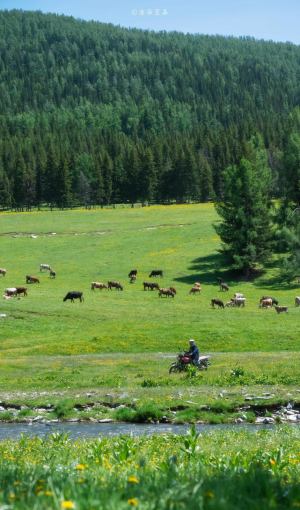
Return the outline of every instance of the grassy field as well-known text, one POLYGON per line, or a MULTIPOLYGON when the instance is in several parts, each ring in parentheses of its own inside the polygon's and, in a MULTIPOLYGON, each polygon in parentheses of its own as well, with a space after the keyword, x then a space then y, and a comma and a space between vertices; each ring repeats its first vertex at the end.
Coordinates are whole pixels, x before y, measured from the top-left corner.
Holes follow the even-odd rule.
POLYGON ((195 338, 201 351, 250 351, 299 350, 300 327, 299 318, 300 309, 294 307, 294 298, 299 292, 296 285, 281 283, 276 267, 271 266, 263 277, 251 283, 235 281, 230 276, 219 253, 220 242, 213 231, 212 222, 218 220, 212 204, 204 205, 161 207, 134 210, 72 211, 49 213, 1 214, 0 219, 1 246, 0 265, 7 269, 7 276, 0 281, 2 288, 24 285, 26 273, 39 276, 39 263, 49 263, 57 272, 57 278, 52 281, 47 273, 41 274, 41 285, 28 285, 28 297, 20 301, 14 300, 2 302, 1 311, 9 316, 1 322, 1 357, 68 355, 121 352, 174 352, 178 346, 185 346, 190 338, 195 338), (221 276, 229 285, 230 291, 222 296, 225 301, 238 291, 247 297, 246 309, 213 310, 210 306, 210 299, 222 295, 216 283, 216 276, 221 276), (164 278, 158 283, 165 287, 176 286, 178 293, 174 299, 158 298, 157 292, 143 291, 142 282, 147 279, 152 269, 164 269, 164 278), (258 310, 258 303, 263 293, 272 294, 282 304, 290 306, 289 315, 277 315, 275 310, 258 310), (90 281, 106 282, 110 279, 119 280, 124 286, 124 292, 90 291, 90 281), (63 303, 63 298, 69 290, 82 290, 84 295, 84 303, 63 303), (201 296, 188 295, 190 288, 197 280, 202 286, 201 296), (127 276, 131 269, 138 269, 137 283, 131 285, 127 276), (14 239, 11 232, 23 233, 14 239), (31 232, 38 235, 37 239, 29 238, 31 232), (57 236, 48 236, 48 232, 56 232, 57 236))
POLYGON ((219 509, 292 509, 300 506, 299 461, 300 433, 298 429, 284 428, 274 431, 261 430, 256 433, 243 430, 233 431, 215 431, 198 436, 192 427, 190 433, 181 437, 176 435, 144 437, 124 436, 72 442, 62 433, 53 433, 47 438, 41 439, 24 437, 18 442, 8 441, 0 444, 0 454, 2 461, 0 465, 1 486, 0 503, 2 509, 51 509, 60 510, 65 508, 81 510, 128 509, 136 507, 144 510, 219 509))
POLYGON ((72 400, 80 387, 92 391, 102 388, 126 389, 134 397, 149 400, 160 394, 160 401, 166 409, 171 388, 201 388, 200 404, 209 399, 213 388, 241 385, 258 386, 260 392, 272 385, 278 387, 277 397, 284 400, 292 384, 295 393, 299 380, 300 309, 295 307, 294 300, 299 293, 299 285, 282 283, 275 260, 268 266, 263 276, 250 282, 235 280, 219 253, 220 242, 211 224, 218 219, 212 204, 199 205, 87 211, 43 212, 16 214, 0 214, 0 266, 7 269, 6 277, 0 277, 1 288, 25 285, 26 274, 40 276, 41 284, 28 284, 28 296, 20 300, 1 300, 0 312, 8 315, 0 321, 0 397, 22 391, 41 391, 65 389, 72 400), (195 338, 201 353, 212 354, 212 365, 194 381, 180 375, 167 376, 178 347, 187 348, 189 338, 195 338), (174 299, 159 298, 156 291, 144 291, 142 284, 153 269, 163 269, 165 278, 154 280, 164 287, 175 286, 178 292, 174 299), (218 296, 227 301, 236 292, 242 292, 247 299, 245 308, 211 309, 210 300, 218 296), (283 305, 289 305, 289 315, 277 315, 275 310, 259 310, 258 303, 263 294, 272 295, 283 305), (110 279, 120 280, 125 291, 91 291, 92 280, 106 283, 110 279), (84 303, 63 302, 63 297, 71 290, 83 291, 84 303), (50 264, 58 274, 54 281, 47 273, 39 273, 40 263, 50 264), (239 380, 231 378, 231 371, 237 364, 243 367, 245 375, 239 380), (222 294, 216 282, 217 275, 229 284, 230 292, 222 294), (202 284, 201 296, 188 295, 195 281, 202 284), (131 285, 127 275, 131 269, 138 269, 137 283, 131 285))

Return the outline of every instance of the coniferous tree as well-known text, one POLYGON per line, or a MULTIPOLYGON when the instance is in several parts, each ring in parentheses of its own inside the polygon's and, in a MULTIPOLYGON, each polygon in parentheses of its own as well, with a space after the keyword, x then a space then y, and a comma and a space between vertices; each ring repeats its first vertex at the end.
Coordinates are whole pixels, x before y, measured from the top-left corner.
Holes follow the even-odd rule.
POLYGON ((213 226, 220 237, 223 244, 222 249, 230 258, 233 265, 243 270, 248 277, 250 269, 258 263, 265 263, 271 257, 271 230, 269 208, 269 198, 268 194, 271 183, 271 174, 267 164, 267 154, 262 148, 262 140, 258 136, 252 138, 249 149, 250 155, 250 161, 243 158, 239 165, 229 167, 224 173, 224 199, 215 204, 216 209, 223 221, 213 226))
POLYGON ((105 203, 109 206, 111 202, 112 188, 112 181, 113 165, 110 157, 107 151, 106 151, 103 158, 102 168, 102 172, 104 185, 104 193, 105 203))
POLYGON ((68 158, 62 155, 57 169, 56 186, 56 202, 57 206, 63 210, 70 205, 72 199, 71 194, 71 179, 69 169, 69 162, 68 158))
POLYGON ((126 167, 127 172, 126 175, 126 181, 127 195, 133 209, 134 203, 137 202, 139 195, 139 176, 140 164, 135 144, 134 146, 133 144, 129 151, 126 167))
POLYGON ((46 154, 46 164, 44 174, 45 189, 44 193, 46 202, 49 204, 51 212, 56 198, 56 185, 57 165, 57 161, 52 140, 50 138, 47 143, 46 154))
POLYGON ((23 212, 24 198, 24 193, 25 189, 24 186, 26 167, 24 160, 21 153, 19 153, 16 160, 16 167, 14 175, 13 198, 16 209, 23 212))
POLYGON ((148 147, 143 153, 141 159, 141 171, 142 173, 141 178, 142 186, 141 193, 142 203, 144 206, 147 201, 149 206, 150 206, 155 194, 157 181, 156 180, 156 173, 154 161, 152 151, 148 147))

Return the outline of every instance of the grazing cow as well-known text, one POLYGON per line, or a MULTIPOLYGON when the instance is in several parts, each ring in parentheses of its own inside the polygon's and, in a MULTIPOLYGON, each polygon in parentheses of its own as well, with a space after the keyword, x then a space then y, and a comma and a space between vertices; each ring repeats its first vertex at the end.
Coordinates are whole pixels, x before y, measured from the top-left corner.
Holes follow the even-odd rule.
POLYGON ((7 300, 7 299, 11 299, 14 297, 12 296, 8 296, 4 294, 3 297, 3 298, 7 300))
POLYGON ((177 294, 176 288, 174 286, 170 286, 169 290, 170 289, 174 294, 177 294))
POLYGON ((295 306, 299 306, 300 304, 300 297, 295 297, 295 306))
POLYGON ((40 283, 39 279, 35 276, 31 275, 27 275, 26 278, 26 283, 40 283))
POLYGON ((221 283, 220 286, 220 290, 223 291, 223 290, 228 291, 229 289, 228 285, 224 283, 221 283))
POLYGON ((4 277, 6 274, 6 269, 2 268, 0 268, 0 275, 1 273, 4 277))
POLYGON ((64 303, 67 300, 71 300, 71 302, 74 302, 74 299, 80 299, 80 302, 84 301, 83 294, 82 292, 75 291, 71 291, 70 293, 69 291, 63 300, 64 303))
POLYGON ((41 264, 40 267, 40 272, 42 272, 42 270, 51 271, 51 269, 50 265, 45 264, 41 264))
POLYGON ((199 287, 194 287, 190 290, 189 294, 196 294, 198 292, 200 295, 201 293, 201 288, 199 287))
POLYGON ((137 274, 137 270, 131 270, 128 276, 130 279, 132 276, 136 276, 137 274))
POLYGON ((244 298, 244 295, 240 293, 235 293, 234 296, 234 298, 244 298))
POLYGON ((212 298, 211 303, 212 308, 215 308, 214 304, 215 305, 217 305, 219 307, 225 308, 225 306, 222 300, 218 299, 213 299, 212 298))
POLYGON ((153 291, 154 289, 159 290, 159 286, 158 283, 154 282, 156 283, 148 282, 143 282, 144 288, 145 291, 147 287, 148 288, 149 288, 153 291))
POLYGON ((278 314, 282 313, 280 312, 285 312, 287 315, 288 311, 288 307, 286 306, 276 306, 275 304, 275 309, 278 314))
POLYGON ((8 296, 17 296, 17 289, 15 288, 7 288, 5 291, 5 295, 8 296))
POLYGON ((195 284, 194 282, 194 287, 198 287, 201 288, 201 284, 197 282, 195 284))
POLYGON ((272 307, 273 305, 272 299, 264 299, 266 300, 261 300, 259 307, 259 308, 263 308, 263 307, 267 308, 268 307, 272 307))
POLYGON ((224 306, 227 307, 233 307, 234 306, 234 302, 233 301, 230 301, 226 302, 224 306))
POLYGON ((24 296, 24 297, 28 295, 27 292, 27 287, 16 287, 17 292, 17 296, 18 294, 22 294, 23 292, 24 296))
POLYGON ((272 300, 272 304, 278 305, 278 301, 271 297, 265 296, 263 296, 261 300, 261 301, 263 300, 270 299, 272 300))
POLYGON ((244 298, 235 298, 234 305, 235 306, 241 307, 239 306, 243 305, 241 306, 245 307, 245 303, 246 299, 244 298))
POLYGON ((132 275, 131 278, 130 283, 132 283, 136 282, 136 275, 132 275))
POLYGON ((123 291, 123 287, 119 282, 115 281, 108 281, 108 289, 112 290, 112 287, 116 288, 116 290, 120 290, 123 291))
POLYGON ((217 276, 217 281, 219 285, 223 282, 222 278, 218 277, 217 276))
POLYGON ((108 286, 100 282, 91 282, 91 290, 95 290, 93 289, 97 288, 102 291, 103 287, 104 288, 108 290, 108 286))
POLYGON ((162 279, 163 275, 163 271, 161 270, 153 270, 149 276, 149 278, 155 276, 160 276, 162 279))
POLYGON ((51 269, 49 274, 50 278, 52 276, 55 280, 56 275, 56 271, 52 270, 51 269))
POLYGON ((161 295, 168 296, 166 297, 172 296, 173 299, 174 297, 174 293, 169 289, 160 288, 159 291, 159 297, 163 296, 161 295))

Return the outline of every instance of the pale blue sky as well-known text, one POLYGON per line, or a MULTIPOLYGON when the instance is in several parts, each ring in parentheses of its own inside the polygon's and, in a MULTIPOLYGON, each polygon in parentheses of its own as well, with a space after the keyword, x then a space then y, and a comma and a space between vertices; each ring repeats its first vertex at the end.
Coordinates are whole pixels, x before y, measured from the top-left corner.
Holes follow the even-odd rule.
POLYGON ((259 39, 282 41, 290 41, 296 44, 300 44, 300 0, 174 0, 0 0, 0 9, 10 9, 39 10, 69 15, 87 20, 93 19, 127 27, 135 27, 156 30, 174 30, 193 33, 232 35, 236 36, 249 35, 259 39), (147 16, 147 11, 151 9, 153 14, 147 16), (145 10, 145 15, 139 14, 139 10, 145 10), (132 14, 133 9, 137 9, 137 15, 132 14), (155 9, 159 9, 159 15, 155 15, 155 9), (165 9, 168 14, 162 15, 165 9))

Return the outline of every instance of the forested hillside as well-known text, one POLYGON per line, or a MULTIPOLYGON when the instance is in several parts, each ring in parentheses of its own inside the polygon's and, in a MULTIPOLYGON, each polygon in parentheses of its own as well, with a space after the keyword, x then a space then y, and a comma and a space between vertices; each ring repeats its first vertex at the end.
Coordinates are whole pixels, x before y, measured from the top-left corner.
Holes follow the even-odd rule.
MULTIPOLYGON (((110 24, 77 20, 71 17, 15 10, 0 12, 0 207, 21 209, 45 203, 63 208, 83 204, 87 206, 141 201, 145 203, 195 200, 204 202, 223 195, 223 170, 231 163, 238 163, 248 150, 247 143, 255 133, 260 132, 269 154, 269 162, 275 177, 277 173, 277 150, 283 148, 289 132, 287 116, 299 103, 300 47, 290 44, 221 37, 124 29, 110 24)), ((274 195, 278 192, 279 180, 274 187, 274 195)))

